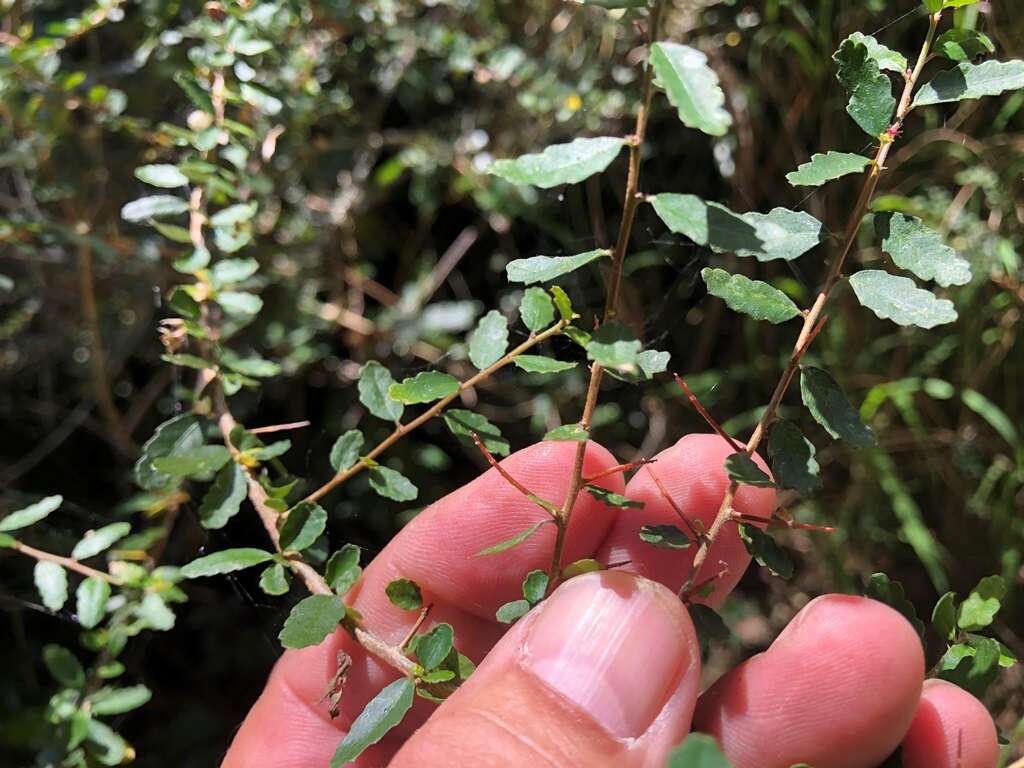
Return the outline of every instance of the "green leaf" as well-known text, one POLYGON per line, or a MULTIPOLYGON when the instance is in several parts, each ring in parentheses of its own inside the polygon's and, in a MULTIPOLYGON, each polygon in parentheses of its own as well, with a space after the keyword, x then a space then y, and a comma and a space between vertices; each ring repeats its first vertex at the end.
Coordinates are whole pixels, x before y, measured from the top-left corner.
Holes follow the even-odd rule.
POLYGON ((473 446, 472 433, 476 434, 488 451, 496 455, 505 456, 510 453, 510 442, 502 436, 500 429, 483 416, 468 410, 460 409, 448 409, 443 416, 445 422, 450 431, 463 442, 473 446))
POLYGON ((187 354, 166 354, 161 356, 162 360, 174 365, 191 368, 197 370, 204 370, 212 365, 202 358, 195 355, 187 354))
POLYGON ((955 637, 958 611, 955 592, 945 592, 936 603, 932 615, 932 625, 940 636, 946 641, 950 641, 955 637))
POLYGON ((919 635, 923 635, 924 629, 924 623, 918 618, 913 604, 906 598, 903 586, 900 582, 893 581, 884 573, 879 572, 872 575, 865 590, 866 596, 879 601, 893 608, 907 619, 913 626, 919 635))
POLYGON ((940 73, 919 89, 913 101, 912 108, 929 105, 979 98, 986 96, 998 95, 1004 92, 1024 88, 1024 60, 1016 60, 1005 62, 991 60, 978 64, 964 62, 951 69, 940 73))
POLYGON ((222 209, 210 217, 210 225, 214 227, 233 227, 244 223, 252 219, 256 214, 258 210, 258 203, 254 202, 234 204, 222 209))
POLYGON ((781 323, 800 315, 800 310, 784 293, 764 282, 749 279, 742 275, 731 275, 723 270, 710 268, 703 268, 701 275, 710 293, 724 300, 729 308, 752 317, 760 321, 766 320, 775 324, 781 323))
POLYGON ((87 629, 91 629, 97 626, 104 616, 107 603, 110 597, 111 589, 108 582, 97 577, 88 577, 80 583, 76 591, 76 615, 80 624, 87 629))
POLYGON ((643 525, 639 532, 639 539, 658 548, 675 550, 688 548, 692 542, 682 530, 673 525, 643 525))
MULTIPOLYGON (((224 259, 214 264, 210 271, 210 278, 216 287, 243 282, 254 275, 259 270, 259 263, 253 258, 238 258, 236 259, 224 259)), ((244 373, 247 371, 239 371, 244 373)))
POLYGON ((287 572, 284 566, 279 563, 271 563, 262 573, 259 580, 260 589, 266 594, 276 596, 283 595, 288 593, 289 587, 287 572))
POLYGON ((935 13, 942 9, 944 0, 922 0, 922 4, 929 13, 935 13))
POLYGON ((261 298, 253 294, 245 292, 223 291, 217 294, 216 300, 227 314, 236 317, 242 317, 253 316, 259 313, 263 306, 263 302, 261 298))
POLYGON ((222 529, 232 517, 237 514, 247 494, 246 474, 238 464, 230 462, 218 472, 214 482, 204 496, 199 509, 200 524, 207 529, 222 529))
POLYGON ((330 463, 335 472, 341 472, 348 469, 358 461, 365 441, 363 434, 358 430, 353 429, 346 432, 339 437, 332 447, 330 455, 330 463))
POLYGON ((688 607, 690 615, 702 643, 706 643, 708 639, 724 640, 730 636, 730 631, 720 616, 713 609, 698 603, 691 603, 688 607))
POLYGON ((589 439, 589 433, 581 424, 575 423, 557 427, 547 432, 544 436, 543 440, 556 441, 563 441, 584 442, 589 439))
POLYGON ((512 537, 482 550, 476 553, 475 557, 486 556, 506 551, 519 545, 525 541, 546 523, 551 521, 547 519, 543 519, 512 537))
POLYGON ((890 255, 896 265, 911 272, 923 280, 933 280, 942 286, 965 285, 971 281, 971 265, 952 248, 945 244, 941 235, 928 227, 919 219, 899 213, 880 214, 876 219, 875 227, 882 240, 882 249, 890 255))
POLYGON ((518 368, 529 373, 546 374, 560 373, 575 368, 577 364, 573 362, 561 361, 538 355, 524 355, 516 356, 513 361, 518 368))
POLYGON ((624 324, 616 321, 612 321, 604 324, 594 332, 590 342, 585 346, 589 359, 606 368, 627 372, 633 372, 637 370, 637 358, 641 350, 642 344, 624 324))
POLYGON ((669 755, 666 768, 733 768, 731 764, 721 751, 713 737, 705 734, 693 733, 687 737, 683 744, 673 750, 669 755))
POLYGON ((450 375, 436 371, 424 371, 390 386, 388 392, 390 398, 404 404, 429 403, 456 394, 459 389, 459 381, 450 375))
POLYGON ((873 138, 877 138, 889 128, 897 103, 892 93, 891 80, 881 72, 878 62, 864 43, 850 37, 843 42, 833 58, 838 65, 837 77, 850 96, 846 111, 861 128, 873 138))
POLYGON ((111 728, 100 720, 90 719, 88 723, 86 740, 90 746, 90 752, 94 759, 104 766, 119 766, 123 764, 128 753, 128 746, 124 739, 111 728))
POLYGON ((855 447, 862 448, 875 446, 875 438, 870 429, 861 422, 859 416, 833 377, 823 369, 812 367, 801 368, 801 393, 804 404, 818 423, 826 429, 833 438, 845 440, 855 447))
POLYGON ((961 629, 968 631, 977 631, 990 625, 1001 608, 1001 602, 1006 593, 1005 582, 1001 576, 996 575, 982 578, 960 606, 957 624, 961 629))
POLYGON ((707 56, 700 51, 685 45, 669 42, 657 42, 650 47, 650 63, 654 71, 656 85, 664 90, 671 104, 677 109, 679 118, 685 125, 712 136, 723 136, 732 124, 731 114, 724 108, 725 97, 716 74, 708 65, 707 56))
POLYGON ((793 423, 785 420, 778 420, 772 428, 768 445, 768 453, 774 476, 779 487, 795 490, 804 495, 810 494, 820 486, 819 467, 814 446, 793 423))
POLYGON ((280 535, 279 542, 281 550, 301 551, 313 545, 326 528, 327 512, 317 504, 313 502, 302 501, 289 511, 284 521, 280 526, 280 535))
POLYGON ((607 569, 607 566, 599 560, 592 558, 584 558, 575 561, 563 568, 561 573, 563 581, 588 573, 599 572, 607 569))
POLYGON ((338 596, 317 594, 305 598, 293 607, 278 636, 283 647, 295 649, 318 645, 334 632, 346 613, 345 605, 338 596))
POLYGON ((155 195, 138 199, 124 205, 121 210, 121 217, 126 221, 134 223, 157 217, 182 214, 189 210, 187 201, 181 198, 169 195, 155 195))
POLYGON ((201 475, 217 471, 224 467, 231 459, 231 455, 226 447, 219 445, 201 445, 188 451, 153 459, 152 464, 155 469, 168 475, 179 477, 184 477, 192 475, 201 475))
POLYGON ((394 381, 389 371, 377 361, 370 361, 364 365, 360 373, 358 388, 360 402, 366 407, 373 416, 388 421, 398 421, 403 414, 404 406, 390 397, 388 393, 394 381))
POLYGON ((492 310, 481 318, 476 328, 469 338, 468 343, 469 360, 479 369, 485 369, 501 359, 508 347, 508 324, 506 319, 498 310, 492 310))
POLYGON ((384 466, 376 466, 369 469, 369 484, 377 494, 389 499, 400 502, 411 501, 416 499, 418 495, 418 489, 411 481, 398 471, 384 466))
POLYGON ((188 185, 189 180, 176 166, 168 164, 154 164, 137 167, 134 172, 136 178, 149 185, 164 188, 174 188, 188 185))
POLYGON ((176 481, 174 477, 158 470, 153 465, 153 460, 161 457, 185 454, 204 444, 200 419, 191 414, 184 414, 175 417, 159 425, 153 435, 142 447, 140 456, 135 465, 134 472, 136 483, 145 490, 153 491, 163 489, 176 481))
POLYGON ((523 322, 530 331, 536 333, 546 328, 554 322, 555 314, 555 306, 549 294, 544 289, 537 287, 532 287, 525 290, 519 309, 523 322))
POLYGON ((610 491, 602 487, 595 485, 589 484, 584 487, 591 496, 608 506, 619 508, 644 508, 644 503, 610 491))
POLYGON ((291 441, 286 439, 277 441, 267 445, 258 445, 248 449, 243 452, 244 456, 249 459, 261 462, 266 462, 285 454, 291 447, 291 441))
POLYGON ((103 687, 87 698, 90 705, 91 712, 96 715, 103 716, 119 715, 136 709, 146 704, 152 697, 152 693, 149 688, 144 685, 136 685, 127 687, 115 688, 103 687))
POLYGON ((528 613, 532 606, 528 600, 524 599, 519 599, 504 604, 499 607, 495 613, 495 617, 500 623, 507 624, 512 624, 520 618, 528 613))
POLYGON ((340 595, 344 595, 358 580, 362 572, 359 562, 360 558, 360 547, 350 543, 344 545, 330 557, 325 568, 325 579, 333 591, 340 595))
POLYGON ((541 601, 544 597, 546 593, 549 581, 548 575, 543 570, 533 570, 525 578, 522 584, 522 592, 525 599, 532 605, 541 601))
POLYGON ((772 574, 784 579, 790 579, 794 571, 794 565, 787 551, 776 543, 774 538, 756 526, 741 523, 738 527, 740 537, 749 553, 760 566, 767 567, 772 574))
POLYGON ((753 213, 738 214, 717 203, 707 202, 693 195, 665 193, 649 198, 657 214, 671 231, 684 235, 699 245, 707 246, 720 253, 730 252, 743 257, 753 256, 760 261, 769 261, 777 259, 794 260, 825 240, 826 231, 822 223, 807 213, 775 208, 767 214, 753 213))
POLYGON ((567 322, 577 317, 573 310, 571 301, 565 291, 560 287, 556 285, 551 287, 550 291, 556 308, 562 320, 567 322))
POLYGON ((934 51, 953 61, 960 62, 971 61, 984 54, 990 54, 995 52, 995 46, 988 36, 975 30, 954 28, 947 31, 936 40, 934 46, 934 51))
POLYGON ((977 697, 983 697, 999 671, 1001 652, 1000 644, 992 638, 978 638, 973 647, 960 644, 952 646, 940 662, 939 678, 955 683, 977 697))
POLYGON ((412 611, 422 609, 423 602, 421 590, 415 582, 407 579, 395 579, 388 584, 385 591, 391 603, 404 610, 412 611))
POLYGON ((868 50, 868 54, 878 65, 881 70, 888 70, 904 76, 910 66, 907 58, 902 54, 880 43, 873 37, 855 32, 848 37, 854 42, 863 44, 868 50))
POLYGON ((820 186, 828 182, 853 173, 861 173, 866 167, 872 163, 871 159, 855 154, 833 151, 823 154, 814 154, 810 161, 799 166, 797 170, 789 173, 786 177, 790 184, 794 186, 820 186))
POLYGON ((605 170, 618 155, 625 142, 619 137, 598 137, 594 138, 578 138, 568 143, 549 146, 540 153, 523 155, 517 158, 496 160, 487 171, 514 184, 535 186, 546 189, 565 184, 574 184, 605 170))
POLYGON ((66 571, 58 564, 48 561, 38 561, 34 568, 34 582, 37 589, 45 606, 52 611, 58 611, 62 609, 67 600, 68 594, 68 581, 66 571))
POLYGON ((750 456, 743 452, 737 452, 728 456, 725 462, 725 468, 730 479, 738 483, 759 487, 775 487, 775 483, 754 461, 750 456))
POLYGON ((173 628, 175 621, 175 614, 156 593, 148 593, 136 611, 138 618, 148 627, 157 631, 167 631, 173 628))
POLYGON ((859 302, 881 319, 887 319, 903 326, 915 326, 927 329, 956 321, 958 315, 951 301, 939 298, 929 291, 918 287, 910 278, 895 276, 881 270, 863 270, 848 278, 859 302))
POLYGON ((66 687, 75 689, 83 687, 86 681, 84 669, 75 655, 64 647, 54 644, 47 644, 43 649, 42 653, 43 661, 49 673, 57 682, 66 687))
POLYGON ((73 547, 71 555, 72 559, 83 560, 92 557, 102 552, 127 535, 132 528, 128 522, 119 522, 107 525, 89 533, 73 547))
POLYGON ((268 561, 274 558, 271 553, 256 548, 236 548, 221 551, 199 558, 181 568, 181 574, 184 578, 191 579, 228 573, 248 568, 268 561))
POLYGON ((381 740, 392 728, 399 724, 412 706, 414 700, 415 684, 413 680, 404 677, 389 684, 373 699, 367 705, 353 723, 348 733, 340 743, 330 763, 330 768, 341 768, 353 761, 367 748, 381 740))
POLYGON ((416 647, 416 656, 421 666, 428 671, 436 669, 447 659, 453 648, 454 636, 454 631, 451 625, 446 623, 440 623, 427 632, 417 638, 416 647))
POLYGON ((221 362, 235 372, 248 376, 259 378, 266 378, 278 375, 281 371, 281 366, 277 363, 262 358, 258 356, 252 356, 243 358, 233 354, 226 353, 221 355, 221 362))
POLYGON ((1002 409, 989 399, 974 389, 964 389, 961 393, 961 398, 965 406, 980 416, 1012 446, 1016 447, 1021 440, 1013 422, 1002 409))
POLYGON ((62 505, 63 499, 62 495, 53 495, 44 498, 37 502, 11 513, 0 520, 0 532, 9 532, 24 528, 42 520, 62 505))
POLYGON ((529 284, 547 282, 566 274, 570 273, 596 260, 610 255, 610 251, 606 249, 596 249, 579 254, 561 257, 539 256, 514 260, 505 265, 507 278, 510 282, 529 284))

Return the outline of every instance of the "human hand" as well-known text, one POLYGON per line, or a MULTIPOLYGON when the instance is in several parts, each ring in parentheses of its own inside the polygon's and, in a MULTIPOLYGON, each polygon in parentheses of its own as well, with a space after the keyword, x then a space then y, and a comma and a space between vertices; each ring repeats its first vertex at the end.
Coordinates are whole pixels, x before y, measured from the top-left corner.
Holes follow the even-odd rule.
MULTIPOLYGON (((924 680, 921 642, 905 619, 887 606, 864 598, 828 594, 806 605, 767 651, 739 665, 699 696, 700 651, 686 607, 675 597, 693 559, 693 550, 657 550, 637 538, 640 525, 679 522, 651 476, 653 470, 679 508, 709 525, 728 483, 722 466, 729 449, 718 437, 697 435, 683 438, 625 484, 620 474, 607 475, 599 484, 646 503, 643 510, 615 510, 582 493, 567 534, 566 563, 586 556, 629 565, 572 579, 510 629, 492 619, 498 606, 519 596, 521 579, 530 570, 548 568, 554 531, 548 525, 515 549, 481 559, 473 554, 536 523, 544 513, 491 470, 423 511, 375 559, 348 597, 376 634, 398 643, 417 617, 390 604, 383 589, 394 578, 410 578, 420 585, 434 621, 453 625, 459 649, 481 666, 440 708, 420 699, 403 723, 360 757, 355 765, 430 768, 446 766, 662 767, 669 751, 693 729, 713 734, 737 768, 783 768, 803 762, 819 768, 874 768, 902 743, 905 768, 995 768, 998 753, 994 726, 982 703, 950 683, 924 680)), ((318 647, 285 652, 238 733, 222 765, 226 768, 325 768, 350 723, 374 695, 397 675, 339 631, 318 647), (332 721, 323 698, 341 649, 354 659, 343 691, 341 716, 332 721)), ((520 451, 502 464, 537 495, 562 499, 576 444, 548 442, 520 451)), ((697 581, 725 569, 707 603, 719 605, 737 583, 750 558, 731 525, 715 544, 697 581)), ((743 485, 734 504, 741 513, 767 518, 773 510, 774 493, 743 485)), ((617 464, 605 448, 589 444, 584 475, 593 475, 617 464)))

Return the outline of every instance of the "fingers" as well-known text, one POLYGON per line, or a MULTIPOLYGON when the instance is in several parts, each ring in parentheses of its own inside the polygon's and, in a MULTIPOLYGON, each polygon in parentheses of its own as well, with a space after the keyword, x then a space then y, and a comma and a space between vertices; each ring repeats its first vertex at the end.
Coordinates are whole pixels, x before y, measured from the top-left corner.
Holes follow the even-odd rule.
POLYGON ((687 734, 699 683, 700 653, 694 630, 684 607, 673 594, 660 585, 624 573, 613 571, 589 574, 566 583, 502 639, 469 681, 403 746, 391 768, 447 768, 454 765, 494 767, 536 765, 546 768, 574 768, 581 766, 662 766, 667 749, 687 734))
MULTIPOLYGON (((506 629, 493 620, 495 610, 502 604, 521 596, 521 582, 527 571, 548 568, 554 533, 553 526, 544 525, 524 543, 508 551, 486 557, 475 556, 480 550, 509 538, 547 517, 546 513, 491 469, 469 484, 430 506, 406 526, 373 562, 348 598, 377 636, 391 643, 399 643, 418 616, 390 604, 384 589, 393 578, 411 578, 421 586, 426 604, 433 604, 429 623, 448 622, 456 629, 458 649, 478 662, 506 629)), ((262 695, 233 742, 224 766, 321 766, 324 762, 301 757, 306 753, 331 755, 346 728, 376 693, 398 674, 368 655, 343 632, 338 632, 318 647, 283 654, 262 695), (337 667, 338 651, 348 653, 354 661, 345 685, 340 718, 331 722, 323 696, 337 667), (317 744, 306 743, 297 751, 292 734, 298 722, 317 744)), ((535 494, 560 504, 566 492, 577 443, 545 442, 520 451, 502 462, 502 466, 535 494)), ((615 511, 585 493, 579 496, 566 540, 566 561, 591 555, 608 530, 615 511)), ((414 710, 386 741, 360 762, 365 765, 382 764, 401 739, 426 718, 433 706, 420 700, 414 710)), ((584 473, 591 476, 616 464, 606 449, 590 442, 585 456, 584 473)), ((605 476, 599 483, 617 493, 624 488, 620 474, 605 476)))
POLYGON ((816 599, 806 606, 766 652, 751 659, 727 674, 699 699, 694 728, 714 734, 737 768, 784 768, 799 763, 840 768, 874 768, 896 749, 910 724, 921 695, 924 664, 922 647, 911 625, 892 608, 866 598, 832 595, 816 599))
POLYGON ((998 762, 999 750, 995 725, 983 704, 971 694, 955 685, 941 680, 929 680, 925 684, 913 721, 903 743, 902 757, 905 768, 995 768, 998 762))
MULTIPOLYGON (((604 562, 631 562, 626 568, 677 591, 687 578, 697 550, 693 545, 684 550, 658 549, 638 538, 642 525, 673 525, 688 533, 687 526, 659 488, 659 481, 675 505, 691 522, 697 521, 708 529, 716 516, 729 483, 724 467, 725 460, 733 451, 723 439, 715 435, 687 435, 657 456, 655 462, 642 468, 631 480, 626 489, 626 495, 645 504, 644 508, 622 510, 596 556, 604 562)), ((725 570, 715 582, 715 590, 706 602, 719 605, 735 586, 751 560, 738 534, 737 526, 730 524, 723 529, 695 580, 696 584, 725 570)), ((766 518, 774 511, 775 495, 773 490, 744 485, 740 487, 732 507, 740 513, 766 518)), ((768 467, 756 455, 755 459, 766 472, 768 467)))

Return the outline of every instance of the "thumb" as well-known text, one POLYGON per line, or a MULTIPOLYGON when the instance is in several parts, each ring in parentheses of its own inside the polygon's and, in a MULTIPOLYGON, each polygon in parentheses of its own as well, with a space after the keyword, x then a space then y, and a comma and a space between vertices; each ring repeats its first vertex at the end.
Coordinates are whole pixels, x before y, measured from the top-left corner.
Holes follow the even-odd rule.
POLYGON ((516 766, 537 765, 553 768, 575 768, 582 765, 630 768, 663 765, 668 750, 688 733, 699 685, 700 653, 694 629, 684 606, 669 590, 657 583, 622 572, 608 571, 583 575, 559 587, 549 599, 518 623, 494 648, 470 679, 409 739, 392 762, 392 768, 429 768, 458 765, 516 766))

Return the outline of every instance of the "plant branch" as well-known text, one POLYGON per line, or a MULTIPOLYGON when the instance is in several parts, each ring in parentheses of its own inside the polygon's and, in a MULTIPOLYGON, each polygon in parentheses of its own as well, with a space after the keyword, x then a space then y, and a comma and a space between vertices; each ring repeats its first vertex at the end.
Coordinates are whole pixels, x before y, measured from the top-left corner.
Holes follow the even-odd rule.
MULTIPOLYGON (((842 278, 843 268, 856 240, 862 221, 868 210, 885 167, 885 162, 903 126, 904 120, 911 110, 911 102, 915 88, 928 59, 942 13, 940 11, 929 16, 929 28, 914 68, 906 73, 904 88, 899 101, 893 123, 883 136, 863 184, 856 204, 846 225, 838 254, 830 268, 825 282, 811 307, 804 315, 804 322, 784 372, 746 447, 747 456, 753 456, 775 418, 780 404, 800 365, 802 358, 822 328, 826 318, 822 314, 834 288, 842 278)), ((708 556, 709 551, 725 524, 734 518, 733 502, 740 484, 732 480, 727 490, 715 519, 695 556, 690 573, 679 594, 687 594, 708 556)))
POLYGON ((490 465, 514 488, 531 501, 542 507, 557 521, 559 510, 557 506, 534 493, 509 473, 495 458, 480 439, 477 433, 473 432, 471 436, 476 446, 482 453, 490 465))
MULTIPOLYGON (((538 335, 532 335, 526 340, 493 364, 460 383, 456 392, 440 400, 413 420, 405 424, 398 424, 393 432, 368 453, 364 458, 374 460, 398 441, 444 411, 446 407, 458 398, 462 393, 489 378, 499 370, 511 363, 519 356, 546 339, 559 335, 570 322, 567 320, 561 320, 538 335)), ((361 460, 349 468, 338 473, 321 487, 307 496, 305 501, 316 502, 327 494, 367 468, 367 464, 361 460)))
POLYGON ((54 554, 34 548, 19 541, 15 541, 7 547, 37 560, 55 563, 69 570, 74 571, 84 576, 98 578, 116 586, 122 584, 121 580, 110 574, 87 566, 75 559, 54 554))
MULTIPOLYGON (((639 191, 643 145, 645 140, 651 103, 654 91, 654 69, 648 60, 645 69, 641 102, 637 113, 634 131, 628 142, 629 154, 627 175, 620 226, 612 254, 612 271, 608 282, 602 324, 614 319, 618 313, 624 265, 636 212, 642 197, 639 191)), ((556 521, 557 529, 549 572, 549 590, 554 588, 558 580, 566 534, 574 505, 583 487, 583 470, 588 440, 578 443, 568 490, 556 521)), ((593 363, 582 415, 579 423, 589 433, 598 400, 603 372, 602 366, 593 363)), ((665 0, 655 0, 650 16, 648 32, 648 52, 658 37, 665 0)))

